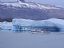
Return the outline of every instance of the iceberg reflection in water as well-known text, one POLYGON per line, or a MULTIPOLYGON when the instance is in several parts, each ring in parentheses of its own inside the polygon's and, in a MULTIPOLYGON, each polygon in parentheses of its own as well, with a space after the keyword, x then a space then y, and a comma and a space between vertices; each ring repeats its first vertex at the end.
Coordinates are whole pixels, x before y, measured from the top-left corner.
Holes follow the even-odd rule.
POLYGON ((0 22, 0 30, 10 30, 14 32, 28 32, 26 31, 31 32, 64 32, 64 20, 60 19, 52 18, 53 19, 41 20, 39 21, 27 19, 13 19, 13 21, 11 22, 0 22))

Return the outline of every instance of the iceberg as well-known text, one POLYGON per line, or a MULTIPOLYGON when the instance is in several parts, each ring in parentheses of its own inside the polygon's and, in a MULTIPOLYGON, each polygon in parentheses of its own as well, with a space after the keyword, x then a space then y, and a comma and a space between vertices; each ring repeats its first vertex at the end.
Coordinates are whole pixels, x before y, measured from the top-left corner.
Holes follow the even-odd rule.
POLYGON ((56 32, 64 32, 64 20, 62 19, 53 18, 45 20, 36 20, 24 19, 20 19, 22 18, 18 19, 16 18, 11 21, 13 22, 5 22, 7 21, 3 22, 0 22, 0 30, 11 30, 17 32, 15 31, 19 32, 18 31, 20 32, 25 31, 37 31, 35 32, 39 31, 43 31, 56 32))
POLYGON ((47 20, 53 23, 59 28, 60 28, 60 31, 63 32, 64 32, 64 20, 62 19, 52 18, 47 20))
POLYGON ((0 30, 12 30, 13 29, 13 25, 12 22, 0 22, 0 30))
POLYGON ((50 31, 54 32, 59 31, 59 30, 58 26, 57 28, 55 24, 50 21, 44 20, 37 20, 39 21, 35 20, 25 19, 13 19, 13 27, 14 29, 12 30, 17 31, 32 31, 33 30, 38 31, 36 30, 42 31, 47 30, 45 31, 50 31))

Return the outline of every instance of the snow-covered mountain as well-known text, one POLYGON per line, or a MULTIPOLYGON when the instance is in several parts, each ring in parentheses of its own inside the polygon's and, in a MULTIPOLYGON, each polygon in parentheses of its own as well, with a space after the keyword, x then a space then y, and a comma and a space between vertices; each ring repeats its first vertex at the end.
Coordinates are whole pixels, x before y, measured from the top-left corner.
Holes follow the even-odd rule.
POLYGON ((22 18, 26 19, 39 20, 47 19, 52 18, 60 18, 64 19, 64 9, 62 8, 51 5, 46 4, 42 4, 31 2, 24 2, 19 1, 15 2, 6 2, 2 3, 1 1, 0 6, 0 18, 5 20, 9 18, 22 18))
POLYGON ((11 7, 18 7, 23 8, 21 7, 27 8, 31 8, 35 9, 33 8, 38 9, 61 9, 59 8, 54 6, 42 4, 31 2, 24 2, 26 3, 19 1, 15 2, 8 2, 0 3, 1 5, 5 5, 5 6, 9 7, 13 6, 11 7))

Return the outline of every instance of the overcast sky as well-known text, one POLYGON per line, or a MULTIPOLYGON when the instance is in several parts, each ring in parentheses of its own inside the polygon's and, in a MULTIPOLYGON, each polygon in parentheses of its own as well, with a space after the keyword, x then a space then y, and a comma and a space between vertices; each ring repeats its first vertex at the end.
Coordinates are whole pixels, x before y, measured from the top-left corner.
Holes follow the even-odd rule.
MULTIPOLYGON (((50 4, 58 6, 64 7, 64 0, 24 0, 27 1, 33 2, 31 1, 35 2, 45 4, 50 4)), ((16 0, 0 0, 3 1, 18 1, 16 0)))

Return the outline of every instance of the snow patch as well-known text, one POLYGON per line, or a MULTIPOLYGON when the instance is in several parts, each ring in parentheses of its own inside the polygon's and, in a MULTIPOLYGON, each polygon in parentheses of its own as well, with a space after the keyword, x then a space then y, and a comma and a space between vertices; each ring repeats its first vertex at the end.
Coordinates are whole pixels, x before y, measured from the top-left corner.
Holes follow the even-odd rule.
POLYGON ((22 8, 23 7, 28 8, 26 7, 30 8, 41 9, 59 9, 61 8, 50 6, 46 6, 42 4, 34 3, 30 2, 32 3, 24 3, 20 1, 12 3, 0 3, 0 4, 9 6, 18 7, 22 8))

